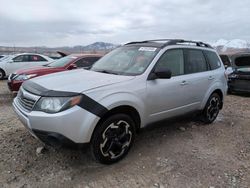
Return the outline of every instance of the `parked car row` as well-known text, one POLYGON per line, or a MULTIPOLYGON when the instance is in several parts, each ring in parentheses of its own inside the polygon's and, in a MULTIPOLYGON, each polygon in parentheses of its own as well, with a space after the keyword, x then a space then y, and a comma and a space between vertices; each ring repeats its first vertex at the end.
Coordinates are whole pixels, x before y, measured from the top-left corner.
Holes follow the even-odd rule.
POLYGON ((112 51, 93 64, 85 64, 86 57, 68 56, 37 69, 22 70, 10 75, 9 80, 10 87, 14 87, 15 82, 19 88, 18 82, 26 81, 22 84, 16 97, 13 102, 13 107, 19 118, 24 125, 33 136, 47 144, 54 146, 64 143, 83 144, 89 144, 95 159, 102 163, 108 164, 116 162, 125 157, 132 145, 138 130, 154 122, 189 113, 197 112, 204 123, 213 123, 223 106, 223 102, 227 89, 227 82, 225 74, 225 69, 217 53, 210 45, 201 42, 172 39, 135 42, 131 42, 112 51), (76 68, 79 62, 80 67, 91 67, 88 69, 70 70, 76 68), (38 76, 52 72, 59 72, 43 76, 38 76))
POLYGON ((95 54, 96 55, 87 54, 74 54, 72 55, 66 56, 50 63, 46 63, 45 65, 39 67, 39 66, 27 69, 22 69, 15 72, 9 75, 8 80, 8 86, 10 90, 14 93, 17 93, 22 83, 27 80, 32 78, 49 74, 59 72, 76 69, 79 68, 90 68, 93 64, 95 62, 103 55, 95 54))
POLYGON ((246 92, 250 93, 250 53, 238 53, 230 56, 226 55, 220 55, 226 69, 226 73, 228 77, 228 93, 239 92, 246 92))
POLYGON ((1 61, 0 62, 0 79, 2 79, 14 72, 20 69, 27 68, 44 65, 54 61, 54 60, 45 55, 29 53, 21 53, 23 54, 18 54, 10 56, 9 56, 1 61))

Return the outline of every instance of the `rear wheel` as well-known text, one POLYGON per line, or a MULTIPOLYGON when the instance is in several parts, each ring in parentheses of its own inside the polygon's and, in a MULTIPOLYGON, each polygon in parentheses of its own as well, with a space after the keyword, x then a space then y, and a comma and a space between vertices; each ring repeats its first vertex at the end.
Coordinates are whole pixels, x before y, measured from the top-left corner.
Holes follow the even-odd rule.
POLYGON ((91 147, 92 153, 95 159, 102 163, 106 164, 110 164, 118 161, 124 157, 125 157, 134 141, 135 133, 135 124, 134 122, 128 115, 124 114, 116 114, 111 116, 101 123, 94 132, 93 135, 91 142, 91 147))
POLYGON ((5 73, 1 68, 0 70, 0 80, 4 79, 5 75, 5 73))
POLYGON ((221 98, 217 93, 213 93, 209 98, 205 107, 202 113, 202 121, 207 124, 209 124, 213 122, 216 118, 217 117, 220 110, 220 107, 222 103, 222 99, 221 98))

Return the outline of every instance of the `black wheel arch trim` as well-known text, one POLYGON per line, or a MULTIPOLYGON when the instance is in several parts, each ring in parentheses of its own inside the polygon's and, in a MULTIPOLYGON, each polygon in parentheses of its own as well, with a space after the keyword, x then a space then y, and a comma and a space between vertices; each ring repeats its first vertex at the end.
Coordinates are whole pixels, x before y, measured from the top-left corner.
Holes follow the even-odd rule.
POLYGON ((82 97, 81 102, 77 105, 84 109, 96 115, 97 116, 101 117, 108 112, 108 109, 93 99, 86 95, 81 93, 73 92, 62 91, 50 90, 43 87, 29 80, 25 82, 24 82, 22 86, 24 90, 25 90, 33 94, 43 97, 71 97, 81 95, 82 97))

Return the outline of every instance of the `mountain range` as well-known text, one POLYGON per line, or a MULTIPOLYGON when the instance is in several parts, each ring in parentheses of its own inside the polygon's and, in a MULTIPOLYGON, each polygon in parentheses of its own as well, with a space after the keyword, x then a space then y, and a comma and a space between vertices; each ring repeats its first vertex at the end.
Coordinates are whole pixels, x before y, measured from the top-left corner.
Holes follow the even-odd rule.
POLYGON ((232 53, 243 52, 250 52, 250 42, 246 41, 247 40, 236 39, 230 40, 220 39, 215 42, 210 44, 215 48, 216 48, 219 53, 232 54, 232 53))
MULTIPOLYGON (((46 47, 10 47, 0 46, 0 54, 10 54, 15 53, 30 52, 41 53, 51 55, 59 55, 55 52, 59 51, 69 53, 94 53, 98 52, 102 53, 106 53, 120 46, 120 44, 115 44, 104 42, 96 42, 85 46, 84 45, 80 45, 69 47, 71 46, 57 47, 52 48, 46 47)), ((230 40, 221 39, 209 44, 211 45, 221 54, 229 54, 241 52, 249 52, 250 54, 250 42, 246 41, 247 40, 236 39, 230 40)))

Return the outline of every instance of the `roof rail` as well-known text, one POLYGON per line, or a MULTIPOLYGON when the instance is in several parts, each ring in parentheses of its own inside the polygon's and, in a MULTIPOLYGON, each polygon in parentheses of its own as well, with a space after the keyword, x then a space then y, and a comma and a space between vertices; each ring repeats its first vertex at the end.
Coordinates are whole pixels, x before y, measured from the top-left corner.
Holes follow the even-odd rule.
POLYGON ((173 45, 177 45, 181 43, 194 44, 197 46, 202 47, 212 48, 212 46, 206 43, 204 43, 200 41, 182 40, 184 39, 158 39, 154 40, 147 40, 145 41, 131 42, 124 45, 135 44, 144 43, 153 42, 167 41, 163 43, 162 48, 166 47, 164 46, 173 45))

